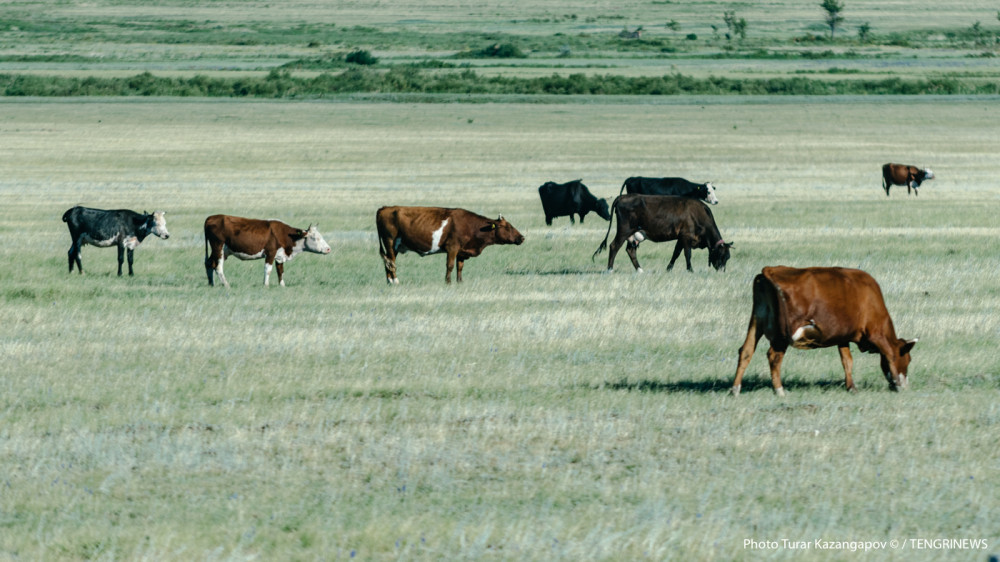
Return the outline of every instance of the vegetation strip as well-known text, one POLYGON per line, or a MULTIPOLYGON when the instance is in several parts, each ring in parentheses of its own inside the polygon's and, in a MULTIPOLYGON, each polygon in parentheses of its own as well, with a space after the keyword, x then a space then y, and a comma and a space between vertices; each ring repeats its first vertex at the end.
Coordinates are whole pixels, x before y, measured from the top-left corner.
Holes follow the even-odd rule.
POLYGON ((396 66, 385 72, 362 68, 353 68, 339 74, 325 73, 312 77, 293 76, 289 71, 276 69, 264 76, 223 78, 198 75, 189 78, 157 76, 147 71, 131 77, 77 77, 0 74, 0 91, 5 96, 173 96, 281 98, 313 97, 349 93, 525 94, 546 95, 821 95, 969 95, 1000 94, 1000 83, 971 84, 954 78, 850 80, 821 80, 802 77, 747 79, 733 79, 720 77, 696 78, 677 73, 656 77, 632 77, 578 74, 532 78, 498 76, 486 77, 468 69, 453 73, 425 72, 410 66, 396 66))

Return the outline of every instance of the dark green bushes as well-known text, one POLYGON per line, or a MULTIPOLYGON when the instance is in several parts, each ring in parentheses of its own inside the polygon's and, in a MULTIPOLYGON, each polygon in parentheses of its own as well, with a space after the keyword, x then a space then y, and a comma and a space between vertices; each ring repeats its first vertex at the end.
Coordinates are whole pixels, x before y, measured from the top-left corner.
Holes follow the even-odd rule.
POLYGON ((415 66, 398 66, 385 71, 355 66, 339 74, 325 73, 309 78, 293 76, 287 69, 276 69, 261 77, 218 78, 199 75, 188 78, 156 76, 148 72, 125 78, 71 77, 0 74, 0 94, 7 96, 177 96, 281 98, 316 97, 348 93, 396 93, 566 95, 636 95, 645 96, 688 95, 885 95, 1000 94, 1000 84, 964 82, 955 78, 940 78, 909 80, 898 78, 871 80, 862 79, 824 80, 802 76, 760 79, 737 79, 717 77, 695 78, 677 73, 663 76, 630 77, 617 75, 555 74, 546 77, 526 78, 504 76, 484 77, 469 69, 449 72, 424 72, 415 66))

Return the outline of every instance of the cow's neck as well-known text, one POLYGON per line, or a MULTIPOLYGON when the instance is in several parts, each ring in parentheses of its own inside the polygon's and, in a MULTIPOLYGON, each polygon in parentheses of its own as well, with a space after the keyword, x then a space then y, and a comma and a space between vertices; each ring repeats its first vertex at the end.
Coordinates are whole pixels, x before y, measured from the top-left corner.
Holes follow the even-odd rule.
POLYGON ((275 261, 279 263, 284 263, 292 260, 298 254, 305 250, 305 237, 296 241, 290 246, 290 250, 284 246, 280 247, 277 253, 275 261))

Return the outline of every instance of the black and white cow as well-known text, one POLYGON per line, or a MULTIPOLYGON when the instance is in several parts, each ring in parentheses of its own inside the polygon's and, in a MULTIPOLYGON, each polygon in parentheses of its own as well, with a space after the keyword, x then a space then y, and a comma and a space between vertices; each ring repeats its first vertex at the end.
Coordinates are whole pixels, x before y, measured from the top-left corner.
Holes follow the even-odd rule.
POLYGON ((711 182, 699 184, 677 177, 652 178, 644 177, 630 177, 624 181, 620 193, 652 195, 677 196, 699 199, 706 203, 714 205, 719 202, 716 196, 715 189, 711 182))
POLYGON ((547 182, 538 188, 540 198, 542 203, 546 224, 551 226, 553 217, 570 216, 571 224, 575 224, 574 214, 580 215, 581 225, 587 213, 594 212, 603 219, 610 220, 610 214, 607 200, 595 197, 580 179, 562 184, 558 184, 554 182, 547 182))
POLYGON ((129 275, 133 276, 133 250, 151 233, 163 239, 169 238, 163 211, 157 211, 152 214, 145 213, 140 214, 130 210, 103 210, 76 206, 66 211, 61 219, 67 223, 71 235, 72 243, 68 252, 69 272, 72 273, 75 262, 80 274, 83 274, 80 252, 83 245, 89 244, 99 247, 108 247, 116 245, 118 249, 118 275, 122 276, 122 267, 127 249, 129 275))

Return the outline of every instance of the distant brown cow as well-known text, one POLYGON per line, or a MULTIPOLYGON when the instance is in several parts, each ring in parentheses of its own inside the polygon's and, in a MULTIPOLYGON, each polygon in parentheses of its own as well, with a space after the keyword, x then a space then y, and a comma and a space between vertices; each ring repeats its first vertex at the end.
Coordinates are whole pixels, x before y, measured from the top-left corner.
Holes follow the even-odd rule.
POLYGON ((269 278, 273 265, 277 271, 280 286, 285 286, 283 279, 283 264, 303 251, 328 255, 332 251, 317 228, 312 225, 307 229, 294 228, 279 220, 263 220, 224 215, 213 215, 206 219, 204 225, 206 249, 205 266, 209 284, 214 286, 213 271, 218 274, 225 287, 230 287, 223 273, 224 260, 231 255, 243 260, 265 259, 264 286, 269 285, 269 278))
POLYGON ((883 164, 882 172, 883 176, 883 187, 888 197, 892 185, 905 185, 909 194, 912 187, 914 195, 918 195, 918 189, 923 181, 934 179, 934 173, 929 169, 920 169, 914 166, 891 163, 883 164))
MULTIPOLYGON (((642 273, 636 254, 639 243, 645 240, 656 242, 676 240, 675 248, 667 269, 671 270, 683 249, 688 271, 692 271, 690 251, 694 248, 708 248, 709 264, 718 271, 724 271, 730 256, 731 243, 726 243, 723 239, 710 209, 699 200, 683 197, 633 194, 627 194, 617 197, 612 206, 612 212, 618 221, 616 235, 610 246, 607 271, 612 271, 616 255, 623 244, 636 271, 642 273)), ((608 232, 592 258, 609 246, 607 242, 611 229, 610 223, 608 232)))
POLYGON ((897 338, 892 321, 887 311, 879 285, 868 273, 855 269, 820 267, 801 269, 779 266, 766 268, 753 281, 753 307, 746 338, 739 351, 738 364, 731 394, 739 395, 742 379, 761 336, 766 336, 770 343, 768 357, 774 393, 784 395, 780 377, 781 362, 788 347, 807 349, 838 346, 848 391, 856 392, 852 376, 853 361, 848 344, 853 343, 863 352, 880 354, 883 372, 892 391, 907 387, 907 369, 911 359, 910 352, 917 340, 905 340, 897 338))
POLYGON ((391 284, 398 284, 395 261, 397 255, 412 250, 423 256, 445 252, 447 256, 446 271, 446 283, 451 283, 451 272, 457 263, 457 281, 462 283, 462 273, 465 260, 480 255, 485 247, 495 244, 522 244, 525 238, 501 216, 495 220, 459 208, 389 206, 380 208, 375 215, 380 247, 380 254, 384 262, 387 281, 391 284))

